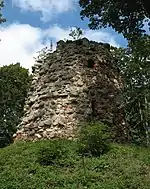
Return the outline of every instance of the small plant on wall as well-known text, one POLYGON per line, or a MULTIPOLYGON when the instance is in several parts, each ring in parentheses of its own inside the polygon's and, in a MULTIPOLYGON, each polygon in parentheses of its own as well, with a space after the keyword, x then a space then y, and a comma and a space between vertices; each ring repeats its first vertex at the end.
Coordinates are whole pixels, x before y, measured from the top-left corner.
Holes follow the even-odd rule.
POLYGON ((71 28, 69 36, 70 36, 75 40, 76 40, 80 39, 83 34, 83 32, 81 28, 77 27, 72 27, 74 28, 71 28))

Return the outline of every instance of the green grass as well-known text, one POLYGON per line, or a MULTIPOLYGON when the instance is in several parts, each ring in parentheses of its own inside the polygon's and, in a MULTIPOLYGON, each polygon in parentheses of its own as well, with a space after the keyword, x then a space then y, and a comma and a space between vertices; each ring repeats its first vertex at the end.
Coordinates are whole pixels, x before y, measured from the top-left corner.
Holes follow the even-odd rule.
POLYGON ((67 155, 62 158, 54 164, 49 166, 44 166, 39 164, 37 160, 38 158, 40 149, 47 148, 50 146, 51 141, 40 141, 38 142, 19 142, 2 149, 0 149, 0 189, 63 189, 83 189, 87 188, 92 189, 150 189, 150 149, 146 148, 132 146, 113 144, 111 150, 107 153, 96 158, 94 157, 85 157, 84 159, 80 157, 76 150, 77 146, 76 142, 70 141, 61 141, 67 150, 67 155))

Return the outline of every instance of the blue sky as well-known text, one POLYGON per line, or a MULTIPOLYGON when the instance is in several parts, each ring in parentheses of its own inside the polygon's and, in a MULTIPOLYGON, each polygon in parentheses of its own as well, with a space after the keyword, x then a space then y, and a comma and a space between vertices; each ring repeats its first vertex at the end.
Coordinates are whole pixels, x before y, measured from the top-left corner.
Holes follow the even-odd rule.
POLYGON ((0 26, 0 39, 1 37, 0 50, 2 56, 0 59, 0 66, 13 63, 20 62, 23 67, 30 68, 34 63, 33 57, 37 56, 36 52, 48 45, 51 39, 52 39, 55 45, 59 39, 69 38, 70 28, 76 26, 80 27, 83 31, 83 36, 95 41, 107 42, 114 46, 120 46, 124 47, 128 44, 125 39, 110 28, 98 30, 90 30, 88 27, 88 18, 82 21, 80 17, 80 9, 78 4, 78 0, 5 0, 5 6, 3 10, 3 15, 8 21, 0 26))

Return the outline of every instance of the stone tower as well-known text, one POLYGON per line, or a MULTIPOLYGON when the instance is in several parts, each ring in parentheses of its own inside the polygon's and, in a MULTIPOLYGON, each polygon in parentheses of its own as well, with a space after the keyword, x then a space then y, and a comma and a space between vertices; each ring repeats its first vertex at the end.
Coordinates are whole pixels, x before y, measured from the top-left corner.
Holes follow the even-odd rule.
POLYGON ((75 41, 59 41, 57 44, 57 48, 55 52, 47 54, 47 56, 40 62, 34 65, 33 70, 33 78, 24 109, 24 115, 15 136, 16 140, 20 139, 27 140, 50 139, 60 137, 73 138, 77 127, 80 122, 84 122, 90 120, 100 120, 117 126, 120 134, 123 132, 123 120, 119 102, 119 98, 121 83, 117 67, 109 49, 110 45, 106 44, 89 41, 85 38, 75 41))

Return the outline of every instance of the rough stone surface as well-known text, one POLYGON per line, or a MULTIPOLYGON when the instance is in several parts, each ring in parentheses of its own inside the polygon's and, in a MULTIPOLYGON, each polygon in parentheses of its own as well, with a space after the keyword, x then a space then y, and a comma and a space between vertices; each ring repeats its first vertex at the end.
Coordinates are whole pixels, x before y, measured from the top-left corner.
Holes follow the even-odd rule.
POLYGON ((80 40, 63 42, 65 41, 59 41, 55 52, 49 53, 43 62, 39 64, 35 64, 33 68, 33 78, 24 109, 25 113, 15 135, 15 140, 23 139, 24 140, 36 140, 56 138, 58 137, 73 138, 77 127, 78 123, 92 119, 104 121, 116 125, 120 134, 123 132, 123 121, 122 110, 118 107, 120 107, 119 101, 120 89, 122 85, 116 64, 112 57, 111 52, 102 43, 98 43, 84 39, 80 40))

